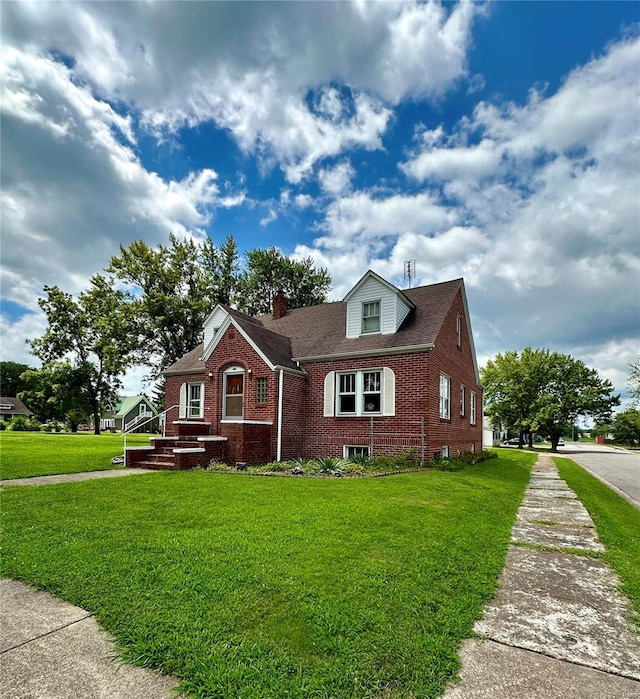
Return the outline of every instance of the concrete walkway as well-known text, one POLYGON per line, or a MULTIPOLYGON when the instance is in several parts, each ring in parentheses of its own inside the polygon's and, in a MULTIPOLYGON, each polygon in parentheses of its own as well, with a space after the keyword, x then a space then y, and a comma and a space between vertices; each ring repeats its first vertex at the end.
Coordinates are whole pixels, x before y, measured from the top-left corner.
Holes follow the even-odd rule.
POLYGON ((155 469, 133 468, 117 469, 53 475, 24 478, 0 480, 0 487, 27 486, 34 486, 74 482, 78 482, 95 479, 110 478, 151 473, 158 473, 155 469))
POLYGON ((640 639, 627 621, 632 613, 630 605, 618 592, 619 580, 602 561, 579 554, 604 550, 589 514, 559 475, 550 455, 539 455, 512 534, 513 545, 509 549, 497 596, 485 609, 484 618, 476 623, 475 630, 481 638, 467 640, 462 647, 461 683, 453 686, 444 694, 445 699, 630 699, 640 697, 640 639), (576 554, 566 553, 565 548, 576 549, 576 554))
POLYGON ((45 592, 36 591, 21 582, 5 579, 0 581, 0 698, 6 699, 168 699, 178 697, 172 690, 179 683, 176 678, 162 675, 152 670, 126 665, 117 659, 111 639, 101 630, 93 617, 85 610, 62 601, 45 592))

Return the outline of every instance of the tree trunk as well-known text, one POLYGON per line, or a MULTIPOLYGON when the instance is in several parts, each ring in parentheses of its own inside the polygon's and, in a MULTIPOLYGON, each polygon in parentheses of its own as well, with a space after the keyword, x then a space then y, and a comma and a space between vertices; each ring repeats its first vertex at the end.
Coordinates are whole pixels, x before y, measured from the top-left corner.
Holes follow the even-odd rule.
POLYGON ((94 435, 101 435, 100 424, 101 412, 99 403, 95 400, 93 403, 93 409, 94 431, 94 435))

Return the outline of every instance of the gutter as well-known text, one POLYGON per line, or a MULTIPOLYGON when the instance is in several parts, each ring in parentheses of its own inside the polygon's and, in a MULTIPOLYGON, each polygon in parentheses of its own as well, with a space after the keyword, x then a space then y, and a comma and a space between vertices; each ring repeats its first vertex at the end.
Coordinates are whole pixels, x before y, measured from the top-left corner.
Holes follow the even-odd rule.
POLYGON ((277 451, 276 460, 281 462, 282 442, 282 424, 283 402, 283 385, 284 369, 280 367, 279 378, 279 385, 278 408, 278 419, 277 442, 277 451))

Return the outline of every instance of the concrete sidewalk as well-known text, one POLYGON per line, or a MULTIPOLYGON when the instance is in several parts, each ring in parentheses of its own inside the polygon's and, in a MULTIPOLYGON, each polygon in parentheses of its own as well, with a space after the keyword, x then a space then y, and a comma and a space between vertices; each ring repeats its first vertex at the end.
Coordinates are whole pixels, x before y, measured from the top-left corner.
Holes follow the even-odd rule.
POLYGON ((602 561, 579 554, 603 550, 588 512, 560 477, 550 456, 540 454, 512 533, 514 545, 510 547, 496 598, 485 608, 485 616, 474 627, 481 638, 467 640, 462 647, 461 683, 450 688, 444 695, 445 699, 636 699, 640 696, 640 639, 628 622, 632 612, 630 605, 618 592, 619 580, 602 561), (576 555, 560 551, 568 547, 576 550, 576 555))
POLYGON ((127 665, 118 660, 109 636, 101 630, 93 617, 85 610, 62 601, 45 592, 36 591, 20 582, 4 579, 0 583, 0 698, 5 699, 174 699, 179 695, 172 691, 179 681, 151 670, 127 665))
POLYGON ((19 486, 35 486, 74 482, 78 482, 96 479, 111 478, 152 473, 157 473, 158 471, 153 469, 137 468, 128 468, 126 469, 116 469, 65 474, 61 474, 44 476, 37 476, 26 478, 10 479, 0 480, 0 488, 19 486))

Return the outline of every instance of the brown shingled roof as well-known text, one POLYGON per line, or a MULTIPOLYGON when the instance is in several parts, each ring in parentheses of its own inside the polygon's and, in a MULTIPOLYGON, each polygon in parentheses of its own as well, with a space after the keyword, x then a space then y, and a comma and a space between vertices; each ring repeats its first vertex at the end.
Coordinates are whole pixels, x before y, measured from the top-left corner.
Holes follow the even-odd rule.
POLYGON ((292 356, 297 359, 312 357, 392 349, 434 343, 446 315, 462 283, 462 278, 452 281, 405 290, 404 294, 415 306, 396 333, 387 335, 375 335, 346 338, 346 302, 337 302, 290 310, 281 319, 274 319, 269 315, 257 317, 264 327, 291 338, 292 356))
MULTIPOLYGON (((288 310, 282 318, 275 319, 270 315, 251 317, 230 308, 226 308, 235 321, 272 364, 296 369, 297 365, 293 360, 313 357, 373 352, 425 345, 434 344, 446 315, 463 283, 462 278, 450 281, 401 291, 414 306, 396 333, 387 335, 375 335, 346 338, 346 314, 347 302, 342 301, 288 310)), ((200 359, 204 348, 200 346, 167 368, 166 372, 177 373, 199 369, 204 370, 204 363, 200 359)))

